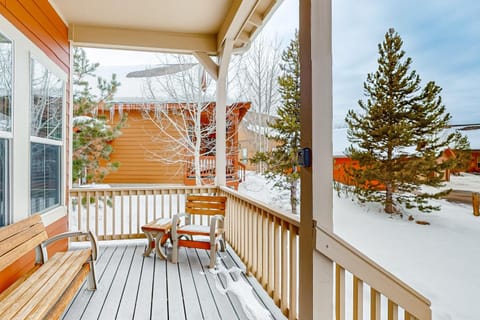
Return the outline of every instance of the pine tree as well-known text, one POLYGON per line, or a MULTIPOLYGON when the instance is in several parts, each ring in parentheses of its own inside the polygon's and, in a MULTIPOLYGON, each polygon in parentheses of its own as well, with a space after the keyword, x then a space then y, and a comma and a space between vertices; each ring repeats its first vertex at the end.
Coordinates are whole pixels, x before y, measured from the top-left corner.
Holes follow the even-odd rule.
POLYGON ((80 48, 74 48, 73 79, 73 123, 74 127, 73 140, 73 149, 72 180, 76 182, 82 179, 84 183, 101 182, 108 173, 115 170, 119 167, 119 162, 110 162, 110 155, 113 150, 110 142, 121 134, 120 130, 124 125, 126 118, 124 118, 116 125, 112 127, 108 125, 105 117, 98 115, 98 108, 112 100, 117 88, 120 84, 116 79, 115 73, 109 81, 100 77, 97 77, 95 73, 99 65, 98 63, 91 63, 88 59, 84 50, 80 48), (97 79, 98 96, 93 93, 87 78, 92 77, 97 79))
POLYGON ((277 114, 278 118, 269 124, 272 133, 267 136, 274 141, 275 148, 271 151, 263 152, 258 152, 251 161, 256 162, 262 161, 266 163, 267 168, 264 174, 268 180, 274 181, 274 186, 283 189, 289 190, 292 213, 296 214, 298 202, 297 193, 299 185, 298 158, 298 154, 300 143, 300 73, 298 33, 296 33, 294 38, 282 54, 282 59, 283 63, 280 66, 282 74, 278 79, 282 105, 277 110, 277 114))
POLYGON ((405 53, 402 49, 403 41, 395 29, 389 29, 382 43, 378 45, 379 54, 377 71, 368 75, 364 87, 365 100, 359 100, 358 104, 362 112, 349 110, 346 117, 348 128, 348 139, 352 144, 347 151, 347 155, 358 162, 359 167, 348 170, 355 182, 354 192, 360 202, 378 202, 383 204, 385 212, 392 214, 398 212, 402 203, 407 209, 416 207, 420 210, 428 212, 439 208, 428 203, 428 198, 439 198, 448 192, 425 193, 421 191, 421 185, 436 187, 441 185, 444 170, 455 167, 460 159, 449 159, 442 162, 438 161, 440 155, 446 148, 459 149, 468 149, 468 141, 458 133, 445 134, 451 116, 447 112, 440 95, 441 88, 432 81, 421 87, 421 80, 416 71, 409 71, 413 59, 404 57, 405 53))

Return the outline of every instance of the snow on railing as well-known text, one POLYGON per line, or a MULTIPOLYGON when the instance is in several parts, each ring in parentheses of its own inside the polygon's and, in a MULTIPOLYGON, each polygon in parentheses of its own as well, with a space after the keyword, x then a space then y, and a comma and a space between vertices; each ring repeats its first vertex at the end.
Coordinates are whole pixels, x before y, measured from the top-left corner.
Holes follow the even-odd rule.
POLYGON ((387 271, 339 237, 317 226, 316 231, 316 249, 335 264, 335 309, 336 319, 353 319, 357 320, 366 319, 378 320, 382 319, 395 320, 399 319, 410 320, 418 319, 423 320, 432 320, 430 301, 412 288, 387 271))
POLYGON ((164 186, 146 187, 108 187, 94 188, 88 187, 74 188, 70 190, 70 206, 69 221, 70 231, 91 230, 99 240, 107 240, 137 238, 144 237, 141 226, 157 218, 170 218, 175 214, 184 211, 186 194, 216 194, 217 188, 213 186, 201 186, 197 187, 183 186, 164 186))
POLYGON ((298 296, 299 230, 300 222, 298 216, 277 211, 249 197, 224 187, 220 187, 219 195, 227 196, 227 211, 225 224, 227 241, 244 263, 248 273, 253 274, 285 315, 290 319, 298 319, 298 296))

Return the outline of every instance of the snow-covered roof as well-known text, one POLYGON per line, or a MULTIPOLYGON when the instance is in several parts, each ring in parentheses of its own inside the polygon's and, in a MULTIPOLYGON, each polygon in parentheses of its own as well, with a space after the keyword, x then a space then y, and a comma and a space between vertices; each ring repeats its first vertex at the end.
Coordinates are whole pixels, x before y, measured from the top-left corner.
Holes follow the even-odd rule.
POLYGON ((471 151, 472 150, 480 150, 480 124, 475 124, 477 125, 457 125, 453 126, 448 130, 451 131, 456 130, 458 131, 463 135, 467 137, 470 144, 471 151))

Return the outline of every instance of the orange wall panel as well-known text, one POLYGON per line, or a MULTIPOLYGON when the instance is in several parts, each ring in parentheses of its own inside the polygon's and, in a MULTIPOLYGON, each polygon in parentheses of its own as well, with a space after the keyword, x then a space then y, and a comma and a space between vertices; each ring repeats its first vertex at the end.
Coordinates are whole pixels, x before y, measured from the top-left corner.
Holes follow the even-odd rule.
MULTIPOLYGON (((113 151, 111 155, 111 160, 120 162, 120 169, 111 173, 104 180, 105 183, 156 183, 183 184, 184 167, 183 163, 171 164, 166 164, 152 159, 151 153, 155 153, 160 154, 170 152, 167 145, 153 141, 152 137, 159 134, 159 130, 152 121, 144 118, 140 111, 136 110, 125 111, 128 115, 128 119, 125 127, 121 129, 122 134, 112 142, 113 151)), ((116 110, 113 123, 118 123, 119 119, 119 114, 116 110)), ((108 111, 104 113, 108 120, 111 117, 108 111)), ((170 134, 175 135, 174 130, 170 134)))
MULTIPOLYGON (((0 293, 4 290, 24 274, 30 270, 34 267, 35 257, 34 249, 31 252, 22 257, 17 260, 11 265, 0 272, 0 293)), ((67 217, 63 217, 45 228, 47 232, 49 237, 62 232, 66 232, 68 228, 68 221, 67 217)), ((55 253, 61 251, 66 251, 68 247, 68 240, 65 239, 57 242, 48 247, 48 253, 50 257, 55 253)))
POLYGON ((69 68, 70 51, 68 39, 68 31, 67 27, 62 28, 58 25, 61 20, 50 5, 44 0, 39 3, 29 0, 4 0, 0 5, 0 13, 37 46, 53 61, 68 74, 69 68))

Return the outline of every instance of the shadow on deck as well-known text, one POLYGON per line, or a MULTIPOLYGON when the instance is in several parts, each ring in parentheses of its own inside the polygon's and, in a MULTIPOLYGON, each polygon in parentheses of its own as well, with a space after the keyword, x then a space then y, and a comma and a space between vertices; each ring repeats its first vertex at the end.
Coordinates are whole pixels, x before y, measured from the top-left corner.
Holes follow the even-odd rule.
MULTIPOLYGON (((169 261, 159 259, 152 254, 150 258, 142 256, 146 245, 144 241, 122 241, 101 243, 99 257, 96 264, 98 287, 96 291, 88 291, 84 284, 64 314, 62 319, 140 319, 193 319, 248 319, 240 300, 232 293, 222 294, 216 286, 216 282, 223 287, 226 285, 226 274, 213 274, 208 270, 209 256, 207 251, 182 248, 179 253, 179 264, 173 264, 169 261)), ((246 277, 242 271, 241 276, 254 288, 249 294, 254 294, 260 304, 269 310, 273 319, 286 319, 263 289, 253 277, 246 277)), ((235 266, 245 270, 239 259, 229 246, 227 251, 220 254, 222 266, 228 269, 235 266)), ((72 244, 77 247, 82 244, 72 244)))

